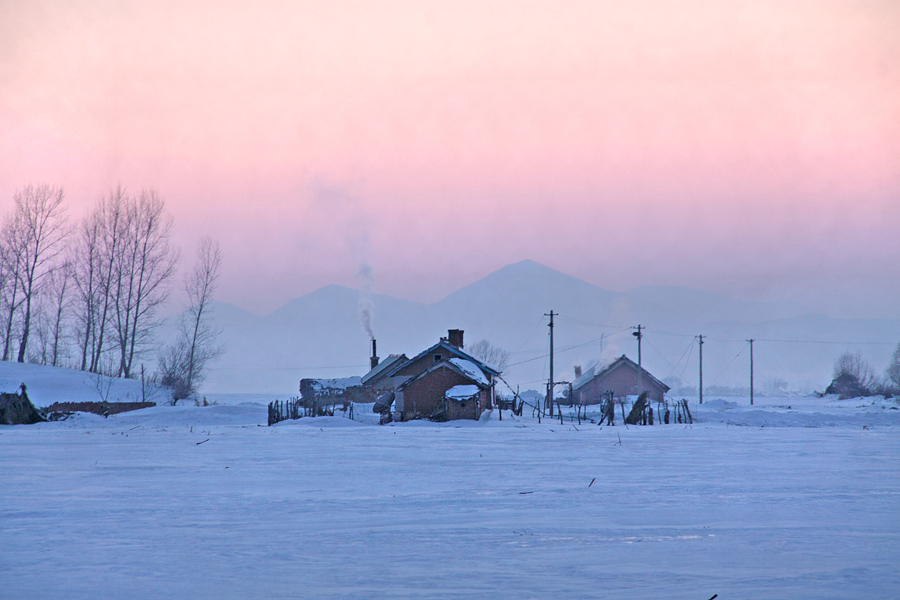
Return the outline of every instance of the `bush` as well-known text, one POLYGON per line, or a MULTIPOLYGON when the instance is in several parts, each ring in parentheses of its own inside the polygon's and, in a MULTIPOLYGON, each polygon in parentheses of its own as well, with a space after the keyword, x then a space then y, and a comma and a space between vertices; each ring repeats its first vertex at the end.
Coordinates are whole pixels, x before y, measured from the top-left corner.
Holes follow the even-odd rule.
POLYGON ((836 394, 843 398, 848 398, 874 395, 877 383, 873 371, 867 362, 862 357, 860 353, 853 354, 848 352, 841 355, 835 363, 832 382, 825 391, 826 394, 836 394))
POLYGON ((900 393, 900 344, 899 342, 893 354, 891 361, 885 374, 885 378, 884 387, 888 392, 896 395, 900 393))

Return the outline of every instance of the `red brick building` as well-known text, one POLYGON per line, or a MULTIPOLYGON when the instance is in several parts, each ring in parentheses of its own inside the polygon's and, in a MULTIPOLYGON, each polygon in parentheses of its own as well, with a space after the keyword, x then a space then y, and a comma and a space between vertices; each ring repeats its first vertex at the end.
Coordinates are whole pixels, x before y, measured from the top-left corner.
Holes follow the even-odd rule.
POLYGON ((492 388, 486 376, 474 371, 480 369, 470 361, 455 357, 440 360, 421 373, 412 377, 398 387, 395 396, 395 411, 400 412, 403 420, 422 418, 438 420, 469 419, 478 419, 483 411, 492 406, 492 388))
POLYGON ((453 419, 461 418, 478 419, 483 411, 492 407, 494 403, 494 378, 501 373, 494 368, 463 351, 463 331, 454 329, 448 331, 448 337, 440 339, 438 343, 410 359, 397 361, 390 367, 374 372, 369 380, 375 382, 393 382, 393 403, 392 412, 401 420, 420 418, 453 419), (467 389, 462 392, 458 389, 448 397, 447 392, 459 386, 475 386, 477 390, 467 389), (471 396, 465 398, 465 391, 474 391, 471 396))
POLYGON ((577 376, 572 385, 573 403, 578 404, 597 404, 601 402, 605 393, 612 392, 615 398, 623 398, 629 395, 637 395, 646 390, 650 400, 661 402, 665 394, 670 388, 624 355, 622 356, 603 368, 593 367, 586 372, 577 376))

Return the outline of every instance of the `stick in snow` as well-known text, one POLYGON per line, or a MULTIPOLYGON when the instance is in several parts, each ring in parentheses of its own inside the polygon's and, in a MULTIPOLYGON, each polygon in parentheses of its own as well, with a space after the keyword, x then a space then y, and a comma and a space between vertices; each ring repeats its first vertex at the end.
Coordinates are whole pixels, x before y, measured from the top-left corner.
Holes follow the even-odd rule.
POLYGON ((209 438, 206 439, 200 442, 197 442, 196 445, 199 445, 204 443, 210 440, 209 439, 209 438))

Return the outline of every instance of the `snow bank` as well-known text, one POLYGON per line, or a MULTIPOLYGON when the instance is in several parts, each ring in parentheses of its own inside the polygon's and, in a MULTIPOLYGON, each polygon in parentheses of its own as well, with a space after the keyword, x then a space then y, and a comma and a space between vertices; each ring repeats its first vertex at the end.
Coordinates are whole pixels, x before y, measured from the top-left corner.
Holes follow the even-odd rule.
POLYGON ((71 369, 26 363, 0 361, 0 391, 7 392, 15 391, 25 382, 28 396, 37 407, 42 408, 57 402, 136 402, 144 400, 159 403, 169 400, 165 389, 153 384, 146 384, 143 388, 140 380, 113 378, 71 369))

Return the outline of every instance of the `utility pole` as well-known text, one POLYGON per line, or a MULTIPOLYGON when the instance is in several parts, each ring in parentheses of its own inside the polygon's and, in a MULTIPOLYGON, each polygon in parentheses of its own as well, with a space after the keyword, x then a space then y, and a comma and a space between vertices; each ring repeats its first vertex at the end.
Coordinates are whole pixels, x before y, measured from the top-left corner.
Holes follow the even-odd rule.
POLYGON ((550 317, 549 325, 550 337, 549 381, 547 398, 546 403, 548 405, 550 417, 553 417, 554 375, 554 316, 559 315, 552 310, 549 314, 543 315, 550 317))
POLYGON ((702 378, 703 371, 702 348, 704 335, 698 335, 697 337, 699 340, 699 404, 702 404, 703 400, 703 376, 702 378))
POLYGON ((642 332, 643 326, 639 324, 639 325, 634 328, 638 331, 633 332, 633 336, 635 336, 637 340, 638 344, 638 396, 643 392, 642 379, 642 359, 641 348, 642 332))
POLYGON ((753 350, 753 345, 754 339, 750 338, 752 339, 747 340, 750 345, 750 405, 752 406, 754 403, 754 373, 753 350))

